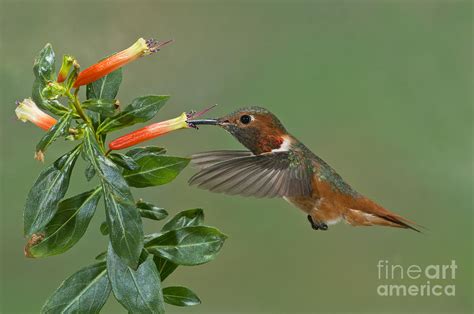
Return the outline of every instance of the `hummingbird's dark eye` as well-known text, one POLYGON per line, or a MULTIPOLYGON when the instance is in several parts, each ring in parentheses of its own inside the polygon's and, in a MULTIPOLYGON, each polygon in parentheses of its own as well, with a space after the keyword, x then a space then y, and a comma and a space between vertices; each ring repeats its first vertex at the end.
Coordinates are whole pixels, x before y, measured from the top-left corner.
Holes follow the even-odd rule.
POLYGON ((244 124, 247 124, 251 122, 251 116, 247 115, 243 115, 240 117, 240 121, 244 124))

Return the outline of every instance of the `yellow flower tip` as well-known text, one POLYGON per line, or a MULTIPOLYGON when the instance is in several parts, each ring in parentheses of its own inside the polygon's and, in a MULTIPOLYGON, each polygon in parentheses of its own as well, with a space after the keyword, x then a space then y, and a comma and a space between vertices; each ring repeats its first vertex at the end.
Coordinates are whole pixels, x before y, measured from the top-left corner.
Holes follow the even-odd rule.
POLYGON ((185 112, 184 112, 177 118, 176 119, 176 129, 186 128, 190 127, 189 126, 187 122, 188 118, 188 114, 185 112))
POLYGON ((163 41, 159 41, 152 39, 145 40, 144 38, 140 38, 131 46, 125 50, 126 54, 131 58, 137 58, 143 56, 149 55, 158 51, 163 47, 168 44, 172 42, 172 40, 163 41))
POLYGON ((188 114, 185 112, 184 111, 181 115, 176 118, 169 120, 169 130, 172 131, 185 128, 189 128, 189 126, 187 122, 188 118, 188 114))
POLYGON ((36 112, 40 110, 33 101, 29 98, 25 99, 21 102, 17 101, 16 103, 17 105, 17 109, 16 107, 15 112, 16 114, 18 119, 24 122, 26 122, 30 120, 36 112))
POLYGON ((64 55, 63 58, 63 60, 59 73, 58 72, 57 82, 60 83, 65 81, 72 65, 73 65, 75 61, 74 57, 68 55, 64 55))
MULTIPOLYGON (((122 52, 123 53, 130 58, 135 57, 139 57, 144 54, 147 49, 146 41, 142 38, 139 38, 134 44, 122 52)), ((120 54, 120 51, 119 53, 116 54, 120 54)))
POLYGON ((181 115, 175 118, 156 123, 153 124, 146 127, 150 136, 154 137, 158 136, 177 130, 190 127, 187 122, 188 116, 184 111, 181 115))
POLYGON ((40 110, 34 102, 30 98, 26 98, 21 102, 17 102, 17 108, 15 109, 15 113, 18 119, 24 122, 29 121, 33 123, 44 130, 48 130, 57 122, 56 119, 50 116, 44 112, 40 110))

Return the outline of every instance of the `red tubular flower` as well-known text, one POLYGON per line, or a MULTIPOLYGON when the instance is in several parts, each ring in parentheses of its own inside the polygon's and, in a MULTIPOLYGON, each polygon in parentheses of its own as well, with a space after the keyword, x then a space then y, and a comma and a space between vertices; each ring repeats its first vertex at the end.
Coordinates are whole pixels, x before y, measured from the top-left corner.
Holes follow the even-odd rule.
POLYGON ((182 113, 179 117, 172 119, 152 124, 127 134, 114 140, 109 143, 109 150, 118 150, 130 147, 140 143, 179 129, 192 128, 198 128, 192 124, 187 122, 190 119, 195 118, 204 114, 217 105, 215 105, 198 112, 192 111, 188 113, 182 113))
POLYGON ((109 149, 113 150, 117 150, 126 148, 165 134, 175 130, 186 128, 191 128, 186 121, 188 119, 188 115, 186 113, 182 113, 179 117, 172 119, 152 124, 127 134, 123 136, 116 139, 109 143, 109 149))
POLYGON ((24 100, 21 102, 17 102, 18 107, 14 110, 18 118, 19 119, 24 122, 29 121, 33 123, 44 130, 49 130, 52 126, 56 124, 57 120, 39 109, 35 103, 29 98, 24 100))
POLYGON ((80 86, 85 85, 97 80, 130 62, 142 57, 153 53, 159 51, 161 47, 171 42, 172 40, 161 42, 152 39, 146 40, 140 37, 132 46, 105 59, 91 66, 80 72, 73 86, 76 88, 80 86))

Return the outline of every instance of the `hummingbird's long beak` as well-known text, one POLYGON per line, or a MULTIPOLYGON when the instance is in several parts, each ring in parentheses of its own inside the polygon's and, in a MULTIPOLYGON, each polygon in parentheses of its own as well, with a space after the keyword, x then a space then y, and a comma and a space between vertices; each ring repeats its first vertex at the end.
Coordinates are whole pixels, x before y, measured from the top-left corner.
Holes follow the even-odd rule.
POLYGON ((193 120, 187 120, 187 123, 194 125, 218 125, 221 123, 216 119, 195 119, 193 120))

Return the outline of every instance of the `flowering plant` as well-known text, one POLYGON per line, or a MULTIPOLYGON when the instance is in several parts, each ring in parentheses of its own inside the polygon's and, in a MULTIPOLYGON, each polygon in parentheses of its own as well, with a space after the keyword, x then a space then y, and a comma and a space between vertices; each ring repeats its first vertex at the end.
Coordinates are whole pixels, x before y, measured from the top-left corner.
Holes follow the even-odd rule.
POLYGON ((47 131, 36 146, 35 158, 43 161, 47 147, 60 138, 77 142, 76 146, 42 171, 28 194, 24 211, 24 233, 28 240, 24 250, 26 256, 36 258, 60 254, 72 248, 85 233, 102 197, 104 201, 106 218, 100 228, 101 233, 109 237, 109 247, 96 257, 97 262, 81 269, 65 280, 43 305, 43 313, 98 313, 111 293, 131 313, 164 313, 164 303, 180 306, 187 306, 200 303, 199 298, 190 289, 180 286, 163 287, 162 282, 181 265, 189 266, 202 264, 214 259, 227 237, 216 228, 203 225, 204 215, 202 209, 185 210, 175 215, 156 233, 144 235, 142 219, 163 220, 169 215, 167 211, 147 201, 135 200, 130 187, 141 188, 162 185, 170 182, 188 165, 188 158, 167 156, 163 148, 151 146, 133 148, 124 154, 112 151, 123 149, 174 130, 194 127, 186 122, 191 116, 200 115, 192 112, 182 114, 177 118, 147 126, 110 142, 108 150, 105 145, 108 133, 152 119, 170 96, 154 95, 138 97, 122 110, 116 97, 122 80, 121 67, 131 61, 155 52, 168 43, 140 39, 126 50, 113 55, 82 71, 73 56, 65 55, 59 73, 55 74, 55 55, 49 43, 41 50, 34 63, 35 79, 31 98, 17 103, 16 113, 19 119, 30 122, 47 131), (88 181, 97 183, 88 191, 65 199, 75 164, 80 155, 87 164, 85 175, 88 181), (86 85, 86 101, 80 101, 78 91, 82 85, 86 85))

